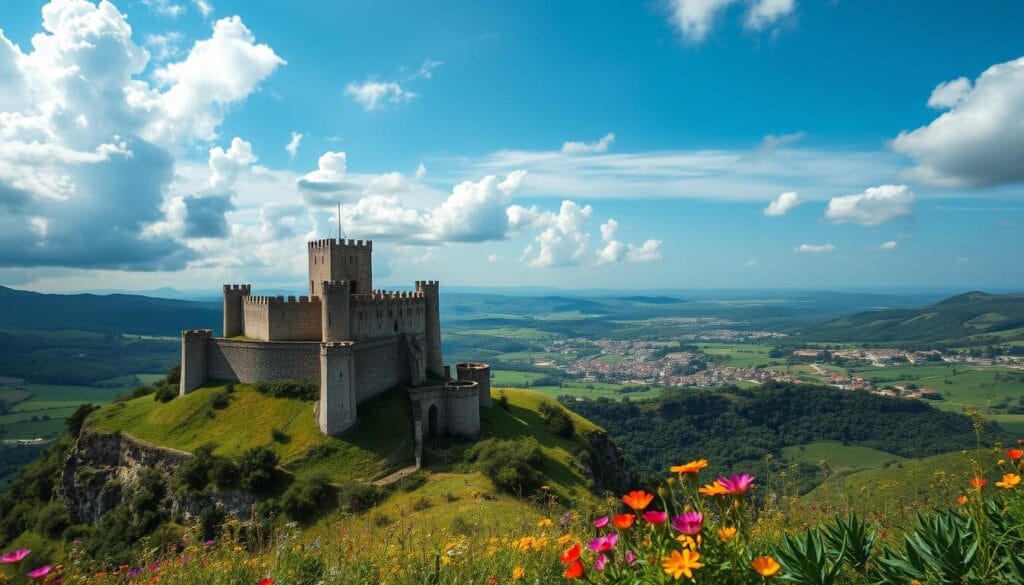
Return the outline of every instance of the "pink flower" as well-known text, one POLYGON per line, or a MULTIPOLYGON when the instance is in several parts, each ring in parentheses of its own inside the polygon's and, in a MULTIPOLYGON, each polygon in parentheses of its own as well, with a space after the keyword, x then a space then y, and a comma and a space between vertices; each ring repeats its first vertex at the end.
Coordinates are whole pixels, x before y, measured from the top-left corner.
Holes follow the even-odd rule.
POLYGON ((732 474, 729 478, 719 476, 718 481, 730 494, 735 495, 743 494, 753 487, 755 478, 745 473, 741 475, 732 474))
POLYGON ((602 516, 594 520, 593 525, 598 528, 603 528, 608 524, 609 520, 609 516, 602 516))
POLYGON ((597 557, 594 566, 597 571, 603 571, 608 561, 607 555, 601 554, 597 557))
POLYGON ((43 578, 51 572, 51 567, 47 565, 38 568, 26 574, 28 577, 34 580, 37 580, 43 578))
POLYGON ((625 557, 627 564, 632 565, 635 561, 637 556, 633 553, 634 552, 630 550, 626 552, 625 557))
POLYGON ((661 524, 665 522, 667 518, 667 513, 665 512, 654 510, 649 510, 642 515, 644 519, 651 524, 661 524))
POLYGON ((697 535, 701 530, 703 519, 702 513, 697 512, 687 512, 673 518, 671 524, 674 529, 686 535, 697 535))
POLYGON ((0 563, 10 564, 19 562, 31 553, 31 549, 22 549, 12 552, 3 554, 0 558, 0 563))
POLYGON ((611 533, 592 540, 588 543, 588 548, 595 552, 603 552, 611 550, 615 545, 618 539, 618 533, 611 533))

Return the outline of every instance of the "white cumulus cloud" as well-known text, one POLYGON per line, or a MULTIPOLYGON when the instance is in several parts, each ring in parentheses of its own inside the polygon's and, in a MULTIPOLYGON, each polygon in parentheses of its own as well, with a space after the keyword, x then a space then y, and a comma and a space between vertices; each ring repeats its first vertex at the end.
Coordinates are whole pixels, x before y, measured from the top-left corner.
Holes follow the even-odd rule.
POLYGON ((773 217, 778 216, 782 216, 792 209, 799 205, 801 201, 797 193, 793 192, 783 192, 763 210, 764 215, 773 217))
POLYGON ((585 265, 613 264, 621 262, 654 262, 663 259, 660 250, 662 241, 650 238, 639 246, 624 243, 615 237, 619 225, 616 220, 610 219, 600 225, 601 243, 596 249, 591 243, 592 237, 587 227, 594 209, 589 205, 581 205, 571 200, 564 200, 557 213, 542 218, 551 224, 535 237, 534 243, 524 248, 521 260, 530 267, 549 268, 585 265))
POLYGON ((817 254, 834 252, 835 247, 832 243, 822 244, 808 244, 804 243, 794 248, 794 253, 806 253, 817 254))
POLYGON ((758 31, 771 27, 795 11, 797 1, 791 0, 670 0, 670 21, 687 41, 700 44, 707 37, 721 13, 725 12, 731 5, 745 3, 747 8, 743 24, 747 29, 758 31))
POLYGON ((257 157, 253 153, 252 144, 236 136, 231 142, 229 148, 226 150, 219 146, 214 147, 209 150, 208 164, 211 170, 209 181, 210 186, 216 190, 233 189, 240 173, 246 168, 257 161, 257 157))
POLYGON ((898 248, 898 244, 895 240, 891 240, 883 243, 879 246, 880 250, 887 251, 894 250, 898 248))
POLYGON ((351 82, 346 86, 345 93, 362 106, 367 112, 381 109, 386 105, 396 106, 415 98, 416 94, 401 87, 397 82, 391 81, 386 82, 382 81, 368 80, 361 83, 351 82))
POLYGON ((915 197, 906 185, 883 185, 866 189, 861 193, 831 198, 825 213, 825 218, 838 223, 850 222, 868 226, 880 224, 897 218, 911 215, 915 197))
POLYGON ((292 132, 291 137, 285 148, 286 151, 293 160, 296 156, 303 136, 303 134, 298 132, 292 132))
POLYGON ((602 153, 607 152, 610 146, 615 141, 615 134, 610 132, 597 141, 593 142, 565 141, 560 149, 563 154, 585 154, 602 153))
POLYGON ((910 178, 933 184, 952 186, 988 186, 1024 182, 1024 56, 1015 60, 990 66, 974 82, 961 78, 941 84, 935 88, 928 102, 930 106, 947 110, 927 125, 914 130, 901 132, 891 143, 894 149, 915 159, 918 164, 907 173, 910 178))

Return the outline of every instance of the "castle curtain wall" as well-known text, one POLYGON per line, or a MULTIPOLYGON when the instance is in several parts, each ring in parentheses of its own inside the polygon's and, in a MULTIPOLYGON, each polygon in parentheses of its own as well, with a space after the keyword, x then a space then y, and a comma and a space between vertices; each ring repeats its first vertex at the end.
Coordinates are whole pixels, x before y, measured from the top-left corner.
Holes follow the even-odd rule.
POLYGON ((256 342, 211 338, 207 346, 207 358, 208 378, 213 379, 250 383, 262 380, 285 379, 301 379, 320 383, 320 344, 316 342, 256 342))

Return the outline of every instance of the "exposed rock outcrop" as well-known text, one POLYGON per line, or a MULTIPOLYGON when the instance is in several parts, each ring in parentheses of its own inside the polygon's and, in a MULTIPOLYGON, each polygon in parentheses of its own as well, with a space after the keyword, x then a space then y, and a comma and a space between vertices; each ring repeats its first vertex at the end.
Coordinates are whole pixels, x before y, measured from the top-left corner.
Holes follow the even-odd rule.
POLYGON ((592 482, 592 490, 596 493, 601 493, 605 491, 621 492, 630 488, 634 480, 634 474, 627 461, 623 450, 619 448, 605 431, 597 431, 583 434, 591 448, 578 454, 573 461, 578 470, 592 482))
MULTIPOLYGON (((83 431, 62 469, 60 496, 72 517, 79 522, 95 524, 103 514, 123 503, 130 488, 138 481, 139 473, 144 469, 153 469, 163 474, 168 486, 178 467, 193 456, 189 453, 152 445, 120 433, 107 434, 83 431)), ((213 491, 200 496, 184 497, 169 489, 168 512, 188 519, 196 517, 203 508, 213 504, 226 514, 245 520, 250 517, 255 500, 251 495, 238 491, 213 491)))

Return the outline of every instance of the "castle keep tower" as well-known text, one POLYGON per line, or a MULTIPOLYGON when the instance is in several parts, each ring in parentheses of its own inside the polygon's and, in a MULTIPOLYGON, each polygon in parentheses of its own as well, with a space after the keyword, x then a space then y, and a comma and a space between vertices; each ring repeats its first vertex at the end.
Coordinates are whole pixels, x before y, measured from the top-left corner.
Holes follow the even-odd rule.
MULTIPOLYGON (((182 367, 179 391, 183 396, 210 381, 254 383, 267 380, 298 379, 319 383, 320 395, 315 409, 318 426, 324 434, 337 435, 357 426, 359 404, 395 387, 404 387, 413 399, 414 418, 426 422, 427 437, 444 433, 472 437, 480 433, 480 408, 491 406, 489 365, 474 363, 459 364, 458 379, 428 387, 427 372, 443 377, 448 371, 442 356, 438 281, 416 281, 414 292, 374 290, 372 278, 372 241, 327 239, 308 242, 309 296, 253 296, 251 284, 223 285, 223 337, 214 337, 212 329, 182 331, 182 367)), ((423 434, 417 434, 418 449, 422 447, 423 434)))
POLYGON ((426 345, 426 365, 427 371, 439 376, 443 374, 444 368, 441 347, 439 304, 439 281, 416 281, 416 292, 423 294, 425 300, 424 305, 426 345))
POLYGON ((312 241, 308 243, 308 253, 310 296, 322 296, 322 282, 348 281, 351 294, 366 294, 372 292, 372 242, 360 240, 338 240, 332 239, 312 241))
POLYGON ((223 337, 228 338, 235 337, 243 334, 243 307, 242 309, 243 297, 250 296, 251 288, 250 284, 233 285, 225 284, 223 287, 223 337))

